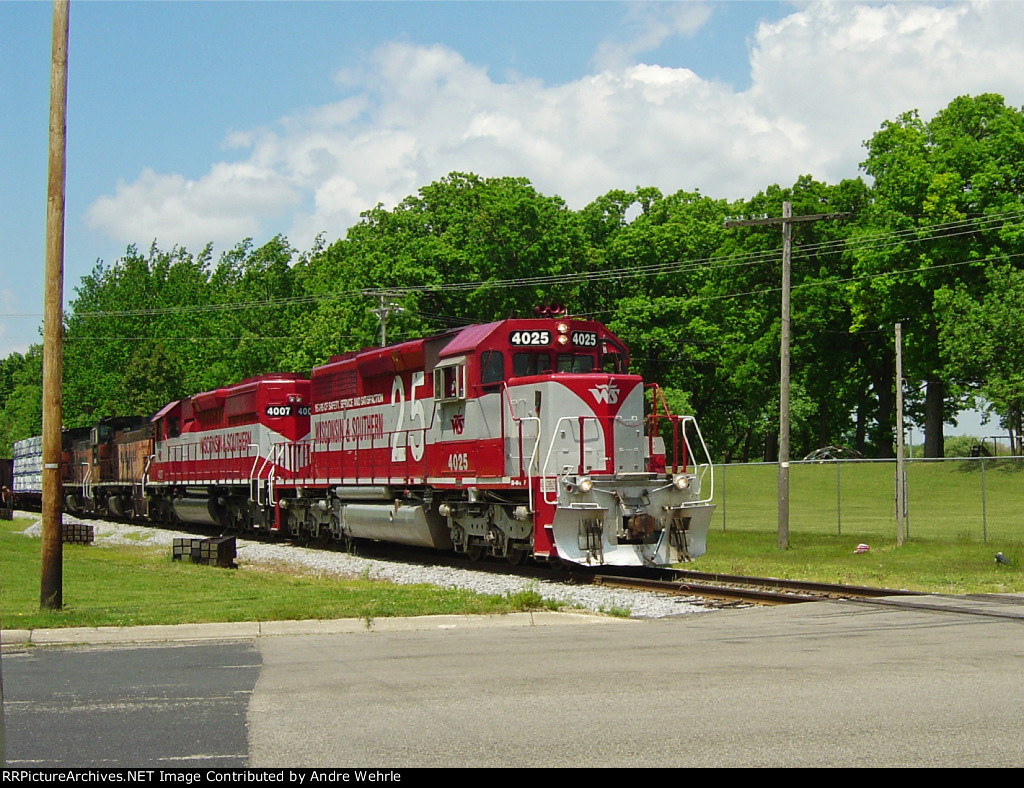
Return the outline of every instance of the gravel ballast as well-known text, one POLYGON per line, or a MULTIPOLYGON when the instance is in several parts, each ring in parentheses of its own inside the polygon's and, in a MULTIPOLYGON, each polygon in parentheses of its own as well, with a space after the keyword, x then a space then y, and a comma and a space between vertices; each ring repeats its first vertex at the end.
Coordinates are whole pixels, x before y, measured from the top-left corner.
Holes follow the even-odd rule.
MULTIPOLYGON (((711 609, 696 603, 694 598, 594 586, 567 585, 503 574, 439 566, 424 566, 359 556, 337 551, 312 549, 290 544, 261 542, 238 538, 237 543, 237 562, 242 570, 248 565, 271 564, 292 566, 316 574, 331 577, 360 577, 402 584, 431 584, 446 588, 461 588, 483 594, 498 595, 513 594, 522 590, 536 591, 545 599, 596 612, 627 611, 633 618, 659 618, 705 612, 711 609)), ((64 516, 64 522, 91 525, 94 529, 95 545, 116 544, 171 548, 174 538, 195 537, 194 533, 182 533, 163 529, 64 516)), ((23 531, 24 535, 38 538, 41 528, 39 519, 23 531)), ((20 512, 16 516, 39 517, 32 513, 20 512)))

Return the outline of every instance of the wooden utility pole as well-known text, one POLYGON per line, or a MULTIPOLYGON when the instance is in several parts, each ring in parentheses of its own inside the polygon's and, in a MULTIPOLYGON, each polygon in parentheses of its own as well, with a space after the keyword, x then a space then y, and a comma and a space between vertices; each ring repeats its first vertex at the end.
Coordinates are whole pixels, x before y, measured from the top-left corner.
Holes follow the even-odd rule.
POLYGON ((780 417, 778 491, 778 547, 781 551, 789 548, 789 492, 790 434, 790 336, 791 290, 792 211, 790 202, 784 201, 782 208, 782 233, 783 245, 780 344, 780 417))
POLYGON ((897 546, 902 546, 905 538, 905 527, 907 510, 905 481, 906 475, 906 470, 904 442, 904 413, 902 363, 902 323, 895 323, 896 367, 897 444, 896 492, 897 546))
POLYGON ((396 303, 386 301, 391 297, 390 293, 384 292, 378 294, 380 306, 378 308, 369 310, 379 317, 381 326, 381 347, 387 347, 386 328, 386 318, 393 312, 401 312, 405 310, 396 303))
POLYGON ((778 546, 782 551, 789 548, 789 539, 790 391, 790 311, 792 224, 796 222, 805 222, 847 218, 847 213, 809 215, 793 217, 791 202, 783 201, 781 218, 731 219, 724 222, 724 228, 748 226, 781 225, 783 242, 780 356, 780 397, 778 487, 778 546))
POLYGON ((53 10, 49 131, 49 145, 45 261, 42 398, 43 420, 42 453, 42 529, 40 603, 42 609, 62 609, 62 593, 61 435, 62 421, 62 323, 66 162, 67 63, 69 0, 54 0, 53 10))

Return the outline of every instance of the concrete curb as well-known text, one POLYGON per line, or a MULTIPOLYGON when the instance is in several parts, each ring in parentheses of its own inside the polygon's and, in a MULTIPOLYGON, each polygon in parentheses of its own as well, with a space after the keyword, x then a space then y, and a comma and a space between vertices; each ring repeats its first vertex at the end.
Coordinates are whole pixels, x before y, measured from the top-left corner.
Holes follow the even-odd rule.
POLYGON ((641 623, 637 620, 574 613, 538 612, 483 616, 457 615, 440 615, 405 618, 389 618, 217 623, 126 627, 91 627, 24 630, 3 630, 0 640, 4 649, 34 645, 88 645, 249 639, 290 635, 366 634, 404 631, 481 629, 502 627, 513 628, 575 624, 641 623))

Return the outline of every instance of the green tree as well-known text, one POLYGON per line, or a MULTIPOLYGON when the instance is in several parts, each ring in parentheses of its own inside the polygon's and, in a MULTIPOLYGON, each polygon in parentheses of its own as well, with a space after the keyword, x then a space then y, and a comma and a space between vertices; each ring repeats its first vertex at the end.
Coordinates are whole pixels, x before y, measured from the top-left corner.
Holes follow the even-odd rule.
POLYGON ((965 286, 944 287, 936 295, 936 307, 941 319, 940 344, 943 356, 947 359, 946 371, 950 378, 966 388, 978 392, 998 415, 1002 426, 1009 430, 1016 454, 1024 452, 1022 436, 1022 417, 1024 413, 1024 374, 1019 361, 1024 355, 1024 271, 1005 265, 990 267, 987 273, 988 288, 979 302, 965 286))
POLYGON ((203 389, 194 387, 209 382, 208 373, 221 349, 207 338, 202 314, 198 309, 209 304, 208 276, 209 249, 196 258, 180 247, 164 253, 154 245, 146 257, 130 246, 125 255, 110 266, 99 262, 88 276, 82 278, 66 319, 64 358, 64 423, 69 427, 87 425, 102 417, 132 415, 127 409, 155 401, 163 403, 203 389), (135 374, 140 367, 152 371, 173 356, 176 376, 155 376, 148 385, 135 374))
POLYGON ((402 307, 388 319, 388 342, 426 334, 455 325, 496 320, 513 315, 529 316, 534 306, 553 301, 572 303, 574 292, 572 285, 523 282, 512 287, 497 283, 572 273, 585 268, 585 241, 578 217, 559 198, 542 196, 524 178, 483 178, 471 174, 453 173, 406 198, 392 210, 378 206, 364 213, 343 239, 315 251, 300 262, 296 276, 317 306, 300 318, 302 338, 293 349, 293 363, 322 363, 329 354, 379 343, 381 322, 372 310, 379 306, 378 293, 387 292, 386 301, 402 307))
POLYGON ((0 457, 11 458, 12 444, 19 440, 41 434, 42 425, 42 346, 33 346, 23 355, 13 354, 3 361, 0 382, 4 382, 4 388, 10 387, 0 407, 0 457))
POLYGON ((194 256, 178 246, 166 253, 154 245, 145 257, 132 247, 112 265, 99 264, 79 284, 66 321, 64 367, 65 425, 74 426, 91 423, 102 416, 148 415, 172 400, 267 372, 290 371, 296 321, 302 309, 302 290, 291 264, 295 251, 280 235, 256 249, 248 238, 223 255, 214 267, 209 246, 194 256))
MULTIPOLYGON (((965 288, 976 295, 984 288, 986 261, 1020 249, 1023 233, 1015 219, 1024 208, 1024 114, 1007 106, 998 94, 958 97, 926 124, 914 110, 885 123, 866 144, 869 156, 861 166, 874 180, 871 209, 859 235, 850 246, 855 272, 863 278, 850 288, 856 327, 889 332, 895 322, 905 322, 905 375, 925 382, 923 413, 926 457, 942 456, 943 422, 965 403, 964 393, 944 375, 945 363, 939 348, 940 321, 935 308, 935 293, 945 286, 965 288)), ((876 357, 874 371, 879 386, 882 366, 876 357)), ((879 423, 892 418, 879 413, 879 423)), ((888 399, 879 397, 887 409, 888 399)))

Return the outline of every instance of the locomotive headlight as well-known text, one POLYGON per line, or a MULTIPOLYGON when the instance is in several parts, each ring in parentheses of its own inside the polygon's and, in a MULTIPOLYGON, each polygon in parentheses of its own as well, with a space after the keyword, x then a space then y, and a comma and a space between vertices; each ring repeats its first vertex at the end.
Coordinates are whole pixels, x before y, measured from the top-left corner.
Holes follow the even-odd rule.
POLYGON ((563 346, 568 345, 569 341, 569 337, 563 334, 559 334, 556 341, 558 345, 563 346))
POLYGON ((678 475, 674 478, 673 483, 676 488, 681 491, 688 489, 690 482, 689 477, 682 475, 678 475))
POLYGON ((569 329, 569 325, 565 322, 559 322, 556 327, 558 333, 564 335, 568 333, 569 329))
POLYGON ((587 477, 580 477, 577 481, 577 488, 580 492, 587 493, 591 491, 593 487, 593 483, 591 479, 587 477))

